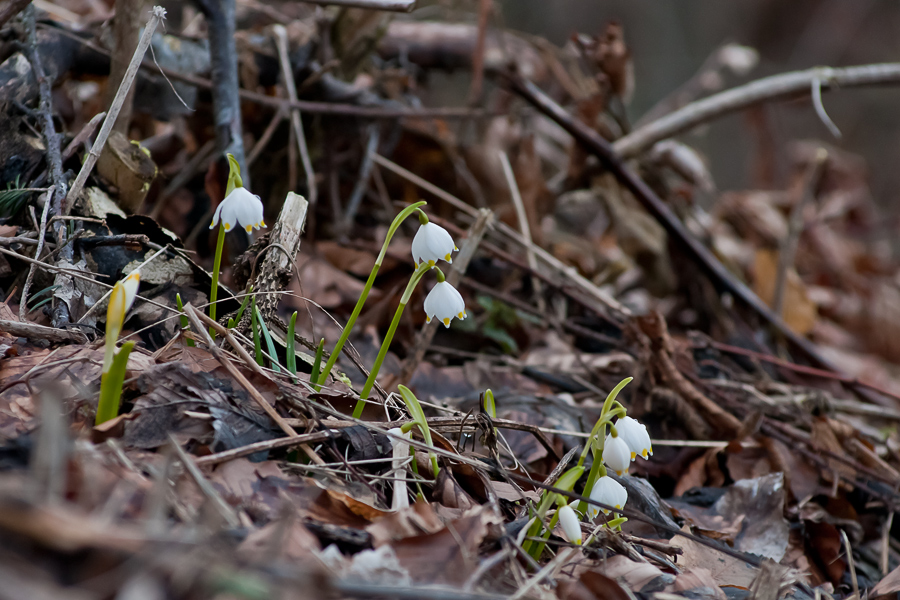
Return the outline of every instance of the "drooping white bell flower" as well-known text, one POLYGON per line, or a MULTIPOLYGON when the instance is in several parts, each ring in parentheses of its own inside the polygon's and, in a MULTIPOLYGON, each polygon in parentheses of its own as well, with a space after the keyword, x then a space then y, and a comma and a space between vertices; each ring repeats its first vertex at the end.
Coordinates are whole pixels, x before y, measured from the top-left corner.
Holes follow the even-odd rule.
MULTIPOLYGON (((400 428, 393 428, 388 431, 393 436, 389 436, 393 451, 392 456, 392 468, 396 470, 400 468, 409 457, 409 449, 410 445, 398 438, 411 439, 412 435, 412 430, 404 434, 400 428)), ((395 472, 392 503, 391 510, 396 511, 409 506, 409 500, 407 492, 407 484, 404 476, 402 472, 395 472)))
POLYGON ((611 433, 606 436, 602 457, 603 462, 618 475, 622 475, 627 473, 631 460, 631 451, 628 445, 622 437, 613 437, 611 433))
POLYGON ((646 426, 635 419, 630 417, 625 417, 620 419, 616 423, 616 428, 619 436, 625 440, 631 452, 631 458, 633 462, 638 454, 647 460, 653 453, 651 441, 646 426))
POLYGON ((580 545, 582 541, 582 532, 579 519, 573 508, 569 505, 564 505, 557 510, 558 522, 566 539, 571 543, 580 545))
POLYGON ((412 242, 412 255, 417 266, 424 261, 433 267, 440 260, 445 260, 448 264, 452 262, 452 252, 458 250, 451 235, 442 227, 431 222, 421 224, 412 242))
MULTIPOLYGON (((623 508, 627 500, 627 492, 625 488, 611 477, 607 476, 602 476, 594 484, 589 496, 591 500, 605 504, 613 507, 619 509, 623 508)), ((589 505, 587 509, 587 515, 589 519, 593 519, 601 509, 604 514, 609 514, 610 509, 602 509, 594 505, 589 505)))
POLYGON ((426 313, 427 322, 436 317, 440 321, 448 328, 453 318, 466 319, 466 314, 465 303, 460 293, 447 281, 439 281, 429 293, 424 302, 424 309, 426 313))
POLYGON ((241 225, 249 234, 254 228, 266 227, 264 221, 263 206, 259 196, 253 194, 244 187, 235 187, 233 191, 219 204, 213 217, 210 229, 214 228, 221 222, 226 232, 231 230, 237 224, 241 225))

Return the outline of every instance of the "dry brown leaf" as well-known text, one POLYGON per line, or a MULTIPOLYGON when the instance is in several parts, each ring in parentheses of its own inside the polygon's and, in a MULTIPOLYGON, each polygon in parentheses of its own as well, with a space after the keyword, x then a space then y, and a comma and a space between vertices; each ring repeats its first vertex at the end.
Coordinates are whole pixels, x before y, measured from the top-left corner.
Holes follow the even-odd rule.
MULTIPOLYGON (((683 554, 677 558, 677 564, 686 571, 699 568, 708 570, 718 585, 728 585, 745 588, 749 587, 756 575, 756 570, 745 562, 687 538, 678 536, 672 539, 672 543, 682 548, 683 554)), ((688 531, 687 526, 683 530, 688 531)))
MULTIPOLYGON (((806 335, 812 330, 818 317, 818 308, 810 298, 805 286, 794 269, 789 268, 785 280, 785 285, 783 307, 781 315, 791 330, 801 335, 806 335)), ((778 267, 778 253, 769 249, 761 248, 756 252, 753 270, 753 289, 760 298, 770 306, 773 306, 778 267)))

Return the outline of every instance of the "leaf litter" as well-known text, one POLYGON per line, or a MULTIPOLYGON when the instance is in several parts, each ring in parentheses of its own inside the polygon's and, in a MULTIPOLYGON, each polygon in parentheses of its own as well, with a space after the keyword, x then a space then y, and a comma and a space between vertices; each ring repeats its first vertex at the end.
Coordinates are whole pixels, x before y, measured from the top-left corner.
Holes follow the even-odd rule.
MULTIPOLYGON (((225 191, 225 144, 205 120, 221 108, 223 85, 214 74, 221 46, 199 44, 218 14, 179 6, 156 52, 191 113, 158 81, 159 69, 145 61, 127 136, 158 171, 151 177, 132 164, 99 168, 74 206, 51 207, 65 231, 37 223, 52 176, 53 148, 17 154, 0 182, 24 190, 0 198, 0 290, 0 574, 14 597, 292 598, 353 597, 622 599, 628 598, 805 599, 895 595, 900 589, 900 552, 893 526, 900 479, 897 259, 875 237, 885 216, 870 190, 865 158, 817 141, 789 142, 781 187, 720 191, 703 155, 684 140, 659 140, 624 167, 604 158, 601 144, 630 136, 626 113, 634 84, 626 23, 611 23, 597 35, 576 34, 562 47, 490 26, 351 7, 318 13, 301 3, 239 1, 231 49, 238 56, 247 178, 273 226, 263 235, 228 234, 219 292, 219 325, 240 321, 211 349, 202 330, 181 317, 175 299, 204 312, 209 297, 215 237, 206 226, 225 191), (625 377, 635 378, 618 398, 648 428, 655 453, 615 479, 628 491, 622 530, 581 522, 583 546, 554 528, 536 557, 527 553, 529 522, 546 494, 579 455, 611 389, 625 377), (311 377, 318 339, 333 349, 397 211, 421 198, 462 250, 444 271, 465 299, 467 319, 445 328, 424 322, 425 287, 413 292, 361 420, 350 417, 409 277, 413 227, 401 226, 386 252, 365 309, 324 388, 311 377), (93 427, 101 378, 105 288, 158 254, 146 269, 123 336, 139 343, 128 359, 120 415, 93 427), (443 107, 429 94, 426 76, 448 66, 486 71, 491 86, 471 107, 443 107), (289 191, 320 198, 303 213, 301 247, 284 248, 282 202, 289 191), (274 42, 274 24, 285 24, 300 101, 288 104, 274 42), (390 428, 411 427, 413 453, 395 466, 390 428), (237 317, 243 299, 253 294, 263 309, 246 309, 267 326, 256 347, 253 328, 237 317), (396 391, 405 384, 420 401, 429 428, 426 437, 396 391), (287 372, 288 322, 296 310, 297 373, 287 372), (711 273, 685 248, 699 240, 722 269, 711 273), (646 208, 651 193, 664 199, 682 230, 646 208), (301 146, 283 122, 299 106, 306 134, 301 146), (391 510, 397 478, 406 482, 409 506, 391 510), (288 269, 272 277, 266 260, 286 254, 288 269), (601 143, 578 143, 565 133, 587 129, 601 143), (649 192, 626 183, 632 168, 653 188, 649 192), (551 94, 544 99, 516 81, 523 76, 551 94), (308 152, 314 172, 306 180, 297 153, 308 152), (151 85, 161 101, 149 107, 142 92, 151 85), (34 264, 30 296, 22 298, 22 283, 34 264), (484 408, 486 389, 492 389, 497 412, 484 408), (781 321, 769 319, 758 306, 774 308, 781 321), (741 302, 743 288, 762 304, 741 302)), ((56 159, 77 172, 94 115, 106 108, 94 80, 108 87, 109 54, 122 51, 96 25, 112 16, 106 4, 65 1, 38 10, 36 48, 41 59, 58 67, 54 105, 40 108, 38 88, 0 90, 0 100, 30 125, 0 133, 0 147, 34 149, 42 110, 62 124, 66 144, 82 132, 81 141, 56 159)), ((670 100, 684 106, 724 85, 685 87, 670 100)), ((7 23, 23 41, 30 15, 7 23)), ((586 493, 583 480, 562 496, 577 501, 586 493)), ((115 2, 115 11, 141 10, 141 2, 115 2)), ((13 53, 0 68, 29 63, 13 53)))

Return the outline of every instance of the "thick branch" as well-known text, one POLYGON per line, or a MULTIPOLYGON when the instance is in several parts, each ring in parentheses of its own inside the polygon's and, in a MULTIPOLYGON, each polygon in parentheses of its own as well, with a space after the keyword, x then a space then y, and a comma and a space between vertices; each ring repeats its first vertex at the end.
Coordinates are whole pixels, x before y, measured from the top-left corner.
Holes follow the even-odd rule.
POLYGON ((764 78, 708 97, 685 106, 624 136, 612 144, 613 151, 622 158, 632 157, 649 148, 657 142, 684 132, 711 120, 762 102, 785 98, 811 92, 814 83, 819 82, 822 91, 839 88, 884 85, 900 83, 900 63, 885 63, 842 68, 819 67, 803 71, 792 72, 764 78))
POLYGON ((216 127, 217 149, 220 154, 230 153, 234 155, 241 167, 243 182, 246 187, 250 187, 249 173, 246 164, 242 134, 237 55, 235 44, 235 0, 195 0, 206 19, 209 32, 214 118, 216 127))

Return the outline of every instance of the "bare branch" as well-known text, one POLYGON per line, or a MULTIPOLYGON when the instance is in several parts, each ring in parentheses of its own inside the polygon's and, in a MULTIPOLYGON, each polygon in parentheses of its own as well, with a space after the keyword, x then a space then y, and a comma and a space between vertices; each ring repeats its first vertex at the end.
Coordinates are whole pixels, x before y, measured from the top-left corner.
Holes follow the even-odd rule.
POLYGON ((626 158, 632 157, 649 148, 657 142, 677 135, 709 121, 759 103, 809 93, 817 82, 820 90, 825 91, 841 88, 884 85, 900 83, 900 63, 884 63, 843 68, 817 68, 786 73, 764 78, 708 97, 692 103, 636 130, 613 143, 612 148, 619 157, 626 158))

